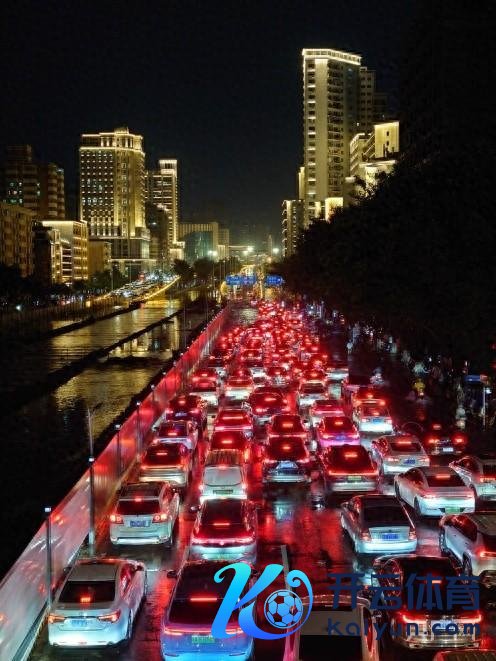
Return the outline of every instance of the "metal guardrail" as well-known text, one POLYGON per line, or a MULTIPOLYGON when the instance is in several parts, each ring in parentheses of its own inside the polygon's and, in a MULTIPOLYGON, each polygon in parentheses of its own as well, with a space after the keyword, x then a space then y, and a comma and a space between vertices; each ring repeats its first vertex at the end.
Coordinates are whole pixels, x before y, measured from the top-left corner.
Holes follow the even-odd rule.
MULTIPOLYGON (((47 522, 43 524, 20 556, 0 583, 0 661, 23 661, 28 657, 47 613, 48 590, 47 585, 48 566, 50 561, 52 568, 52 592, 63 577, 64 569, 75 558, 89 531, 89 473, 88 469, 66 496, 50 514, 51 544, 47 546, 47 522)), ((167 402, 175 393, 204 355, 209 353, 211 345, 228 318, 229 309, 225 308, 211 322, 206 329, 190 346, 171 369, 117 431, 94 463, 96 522, 100 520, 124 477, 144 448, 144 440, 152 425, 162 412, 167 402)))

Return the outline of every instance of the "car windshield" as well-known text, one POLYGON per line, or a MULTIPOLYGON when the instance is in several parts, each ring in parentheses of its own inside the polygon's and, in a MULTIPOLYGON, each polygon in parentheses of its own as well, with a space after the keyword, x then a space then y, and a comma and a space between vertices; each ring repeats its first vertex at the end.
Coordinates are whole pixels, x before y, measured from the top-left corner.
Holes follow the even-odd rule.
POLYGON ((143 461, 144 464, 155 465, 162 465, 166 466, 171 464, 175 464, 180 460, 183 452, 180 448, 184 447, 180 444, 173 443, 175 444, 164 444, 148 448, 143 461))
POLYGON ((267 456, 269 459, 282 460, 286 460, 303 459, 306 455, 306 453, 303 441, 299 438, 293 439, 271 439, 267 448, 267 456))
POLYGON ((108 602, 112 602, 115 597, 115 580, 93 581, 74 581, 68 580, 61 593, 59 600, 60 603, 72 603, 87 604, 108 602))
POLYGON ((419 442, 412 440, 397 440, 395 441, 390 441, 390 447, 392 451, 397 452, 413 453, 418 452, 422 452, 422 448, 419 442))
POLYGON ((464 483, 460 477, 455 473, 439 473, 435 474, 431 474, 427 475, 427 483, 429 487, 457 487, 464 486, 464 483))
POLYGON ((131 500, 120 500, 117 505, 116 513, 122 515, 148 515, 158 513, 160 510, 160 504, 158 499, 148 499, 144 500, 138 496, 131 500))
POLYGON ((409 522, 402 508, 398 506, 382 505, 378 506, 367 506, 364 510, 364 522, 369 525, 409 525, 409 522))
POLYGON ((325 431, 332 432, 346 432, 354 430, 353 424, 349 418, 340 416, 338 417, 323 417, 323 423, 325 431))

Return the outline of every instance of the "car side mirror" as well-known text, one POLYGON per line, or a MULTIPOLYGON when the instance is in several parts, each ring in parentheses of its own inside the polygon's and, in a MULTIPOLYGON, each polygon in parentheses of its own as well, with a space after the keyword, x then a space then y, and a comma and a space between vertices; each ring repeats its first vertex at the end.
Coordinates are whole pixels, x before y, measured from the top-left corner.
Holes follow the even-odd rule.
POLYGON ((168 570, 166 573, 167 578, 173 579, 177 578, 177 571, 175 570, 168 570))

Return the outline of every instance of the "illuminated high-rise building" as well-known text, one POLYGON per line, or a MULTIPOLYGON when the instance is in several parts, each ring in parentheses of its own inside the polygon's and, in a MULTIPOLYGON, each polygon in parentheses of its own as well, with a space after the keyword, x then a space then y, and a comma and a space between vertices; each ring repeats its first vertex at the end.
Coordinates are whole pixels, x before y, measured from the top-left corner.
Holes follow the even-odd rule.
POLYGON ((143 137, 129 132, 127 126, 113 131, 94 134, 82 134, 79 152, 80 160, 80 219, 87 222, 90 238, 110 241, 112 248, 112 259, 123 271, 137 267, 138 271, 149 267, 149 233, 145 224, 145 175, 143 143, 143 137))
POLYGON ((146 177, 146 190, 147 202, 156 205, 159 209, 163 209, 167 212, 167 216, 169 220, 168 237, 168 244, 171 248, 178 240, 179 204, 178 169, 178 164, 176 159, 159 159, 158 165, 158 169, 152 170, 147 170, 146 177))

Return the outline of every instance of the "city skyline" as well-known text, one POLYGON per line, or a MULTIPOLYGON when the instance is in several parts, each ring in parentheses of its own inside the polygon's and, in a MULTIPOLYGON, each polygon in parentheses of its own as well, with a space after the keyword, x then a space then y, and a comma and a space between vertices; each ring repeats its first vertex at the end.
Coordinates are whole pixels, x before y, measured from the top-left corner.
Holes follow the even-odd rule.
POLYGON ((280 232, 280 199, 293 196, 293 164, 302 161, 301 126, 301 48, 323 47, 347 49, 361 54, 365 63, 379 73, 378 89, 390 92, 395 85, 390 56, 405 11, 395 11, 392 3, 383 8, 346 3, 336 3, 332 10, 319 8, 319 21, 306 14, 303 4, 298 2, 285 10, 268 7, 265 12, 252 11, 239 24, 231 13, 217 13, 215 26, 202 8, 187 2, 184 6, 171 5, 167 14, 157 7, 153 22, 146 11, 142 17, 127 9, 125 22, 117 20, 111 34, 104 30, 111 17, 101 8, 90 40, 77 26, 88 20, 84 9, 76 6, 69 16, 63 11, 55 17, 50 6, 36 21, 26 2, 18 11, 5 46, 13 49, 22 29, 25 52, 18 53, 7 74, 8 92, 19 100, 14 114, 8 107, 0 125, 1 144, 32 144, 39 157, 58 163, 65 169, 69 208, 74 207, 77 177, 77 150, 80 134, 112 130, 116 126, 127 125, 133 133, 143 135, 148 168, 165 155, 177 158, 181 172, 181 200, 185 218, 201 212, 204 207, 219 208, 219 221, 228 223, 233 231, 244 222, 267 228, 274 234, 280 232), (39 50, 40 66, 52 72, 42 91, 36 78, 26 78, 28 63, 39 50), (131 43, 135 58, 130 57, 116 68, 121 41, 131 43), (45 95, 51 104, 37 103, 36 117, 27 109, 45 95), (44 33, 43 44, 53 36, 54 49, 44 49, 39 34, 44 33), (266 45, 277 38, 278 47, 268 57, 266 45), (105 46, 105 60, 97 60, 98 46, 105 46), (68 63, 62 63, 56 54, 65 51, 68 63), (373 35, 364 27, 375 23, 376 29, 373 35), (260 76, 258 71, 262 62, 268 75, 260 76), (236 63, 234 70, 225 63, 236 63))

